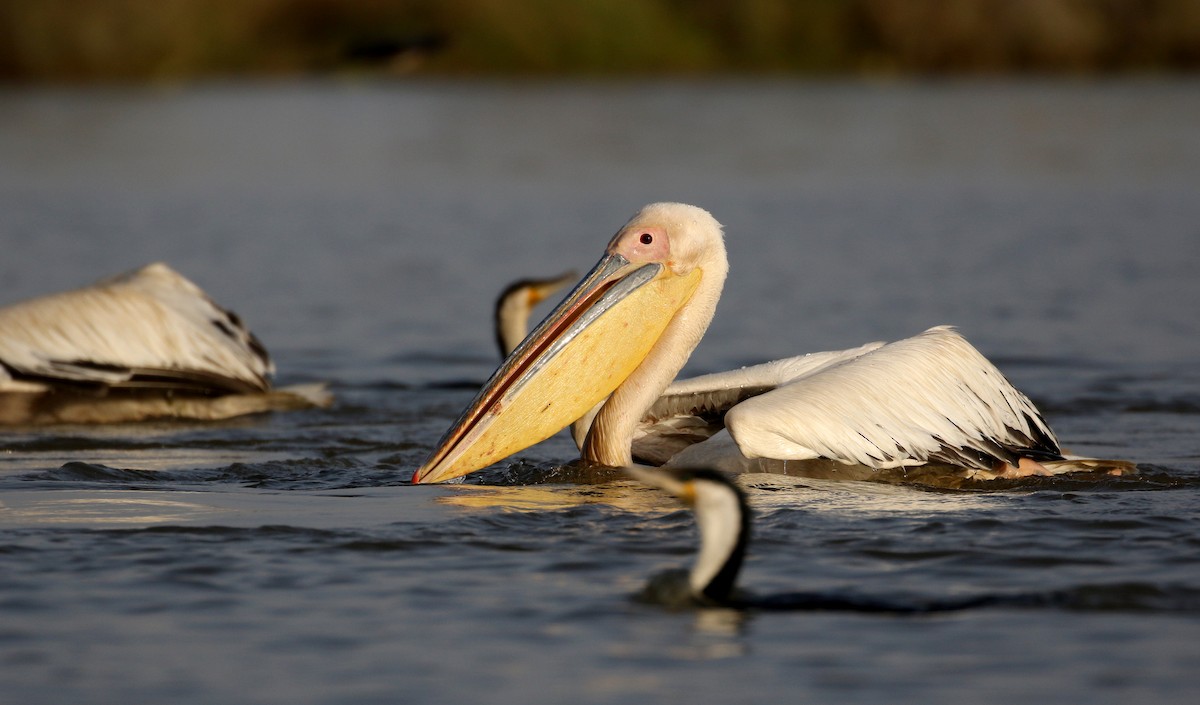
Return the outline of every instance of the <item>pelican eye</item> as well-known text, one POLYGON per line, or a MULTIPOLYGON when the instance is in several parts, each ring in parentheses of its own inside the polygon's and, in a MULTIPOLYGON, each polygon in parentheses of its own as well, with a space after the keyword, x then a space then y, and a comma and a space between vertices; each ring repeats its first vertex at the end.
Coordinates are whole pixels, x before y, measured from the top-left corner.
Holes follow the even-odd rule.
POLYGON ((652 234, 648 233, 643 233, 640 237, 640 242, 643 244, 648 245, 652 243, 654 239, 652 234))

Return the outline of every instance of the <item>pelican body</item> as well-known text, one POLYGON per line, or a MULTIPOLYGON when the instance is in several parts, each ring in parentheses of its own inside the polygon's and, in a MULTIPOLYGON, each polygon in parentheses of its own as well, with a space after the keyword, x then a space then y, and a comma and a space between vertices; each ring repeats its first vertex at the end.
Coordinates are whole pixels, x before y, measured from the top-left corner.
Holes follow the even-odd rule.
POLYGON ((722 226, 704 209, 679 203, 655 203, 642 208, 610 241, 602 258, 563 301, 512 351, 414 474, 413 482, 441 482, 473 472, 543 440, 572 423, 584 462, 626 467, 637 459, 648 463, 744 470, 761 461, 825 461, 872 470, 940 463, 990 475, 1048 474, 1047 465, 1065 461, 1055 436, 1037 408, 956 331, 944 325, 891 344, 871 343, 851 350, 816 353, 674 382, 712 320, 728 271, 722 226))
POLYGON ((237 315, 216 305, 199 287, 163 263, 155 263, 83 288, 28 300, 0 309, 0 424, 85 423, 137 421, 152 418, 217 419, 270 410, 327 405, 330 400, 322 385, 302 385, 275 390, 269 381, 275 369, 268 352, 237 315))

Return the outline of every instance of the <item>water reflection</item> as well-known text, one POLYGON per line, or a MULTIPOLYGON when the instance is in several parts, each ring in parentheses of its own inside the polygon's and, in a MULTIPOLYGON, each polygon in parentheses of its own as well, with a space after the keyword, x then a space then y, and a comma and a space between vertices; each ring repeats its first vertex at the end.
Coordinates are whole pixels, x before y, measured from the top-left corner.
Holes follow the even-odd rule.
MULTIPOLYGON (((735 482, 747 491, 752 508, 756 511, 766 513, 782 509, 797 509, 841 513, 942 513, 967 511, 992 506, 993 502, 988 493, 931 491, 927 488, 876 481, 860 481, 771 473, 736 474, 735 482)), ((625 511, 640 513, 676 511, 680 506, 672 499, 627 477, 615 468, 601 468, 592 477, 596 484, 571 484, 552 474, 553 479, 542 484, 446 485, 450 492, 434 501, 450 506, 475 509, 500 509, 531 512, 568 510, 586 504, 599 504, 625 511)))
POLYGON ((706 661, 742 657, 749 653, 749 646, 745 638, 746 626, 750 618, 745 611, 715 608, 699 610, 694 613, 691 638, 688 643, 680 645, 671 650, 673 656, 681 659, 706 661))
POLYGON ((601 504, 625 511, 640 513, 662 511, 674 511, 679 508, 671 499, 652 489, 643 486, 630 479, 602 485, 579 486, 575 485, 497 486, 462 485, 455 487, 452 494, 436 498, 436 502, 456 507, 476 509, 502 509, 514 511, 552 511, 572 509, 585 504, 601 504))
MULTIPOLYGON (((191 502, 140 497, 130 498, 126 492, 108 492, 109 496, 94 496, 45 499, 39 498, 35 501, 27 501, 14 505, 0 501, 0 518, 5 523, 16 525, 72 525, 81 523, 98 526, 160 524, 189 521, 214 513, 213 507, 191 502)), ((24 495, 23 500, 31 499, 24 495)))

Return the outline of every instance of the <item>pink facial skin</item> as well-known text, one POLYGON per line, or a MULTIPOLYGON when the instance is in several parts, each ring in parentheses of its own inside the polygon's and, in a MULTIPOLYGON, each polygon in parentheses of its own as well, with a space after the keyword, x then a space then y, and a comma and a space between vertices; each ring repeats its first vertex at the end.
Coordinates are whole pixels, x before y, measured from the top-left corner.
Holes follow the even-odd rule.
POLYGON ((626 229, 615 238, 608 248, 608 252, 612 254, 620 254, 633 263, 642 263, 653 262, 666 263, 670 257, 670 241, 664 228, 655 226, 648 227, 640 226, 626 229))

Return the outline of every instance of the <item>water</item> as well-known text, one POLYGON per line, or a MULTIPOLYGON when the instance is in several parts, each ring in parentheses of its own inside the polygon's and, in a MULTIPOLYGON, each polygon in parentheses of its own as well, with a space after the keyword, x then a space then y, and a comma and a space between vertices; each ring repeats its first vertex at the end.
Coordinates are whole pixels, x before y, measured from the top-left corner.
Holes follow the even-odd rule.
POLYGON ((9 703, 206 702, 881 702, 1193 702, 1200 645, 1200 318, 1200 224, 1200 92, 1192 81, 879 84, 704 81, 612 83, 473 82, 212 84, 186 88, 10 89, 0 96, 0 302, 62 289, 162 258, 239 312, 274 352, 282 383, 329 380, 339 400, 334 408, 216 423, 5 430, 0 445, 0 691, 9 703), (1045 410, 1063 442, 1078 453, 1139 460, 1138 477, 1039 480, 955 489, 758 476, 746 479, 757 535, 741 584, 759 593, 817 590, 909 599, 1033 595, 1034 603, 931 615, 674 613, 630 599, 651 573, 687 563, 694 545, 691 518, 659 494, 608 474, 559 467, 574 451, 561 435, 457 486, 409 487, 406 479, 494 366, 490 301, 509 279, 590 267, 608 236, 642 203, 676 199, 707 206, 727 227, 732 272, 715 322, 685 371, 695 374, 792 354, 905 336, 939 323, 955 323, 1045 410))

